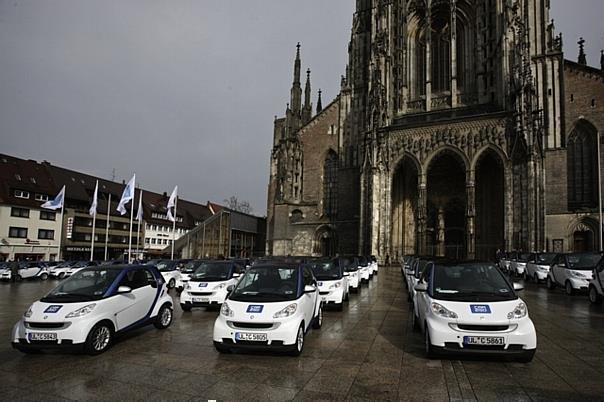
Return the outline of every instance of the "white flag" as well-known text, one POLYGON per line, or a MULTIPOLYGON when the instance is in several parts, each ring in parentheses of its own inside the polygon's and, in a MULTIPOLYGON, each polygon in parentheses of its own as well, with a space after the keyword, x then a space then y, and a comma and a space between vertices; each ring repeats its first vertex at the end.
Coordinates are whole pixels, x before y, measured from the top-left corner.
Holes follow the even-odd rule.
POLYGON ((135 186, 135 179, 136 175, 134 174, 132 178, 128 183, 123 192, 121 199, 117 208, 121 215, 125 215, 127 212, 125 205, 129 202, 134 198, 135 186))
POLYGON ((138 209, 136 219, 139 223, 142 222, 143 217, 142 200, 143 192, 142 190, 140 191, 138 209))
POLYGON ((98 180, 97 180, 92 202, 92 204, 89 210, 89 215, 92 216, 96 216, 97 212, 98 196, 98 180))
POLYGON ((42 205, 40 206, 43 208, 55 210, 62 208, 64 204, 65 190, 65 186, 63 186, 63 187, 56 197, 52 200, 50 200, 46 202, 42 205))
POLYGON ((173 191, 169 199, 167 206, 167 212, 168 218, 170 221, 174 222, 176 221, 175 212, 175 210, 173 214, 172 210, 175 206, 177 196, 178 186, 176 186, 173 191))

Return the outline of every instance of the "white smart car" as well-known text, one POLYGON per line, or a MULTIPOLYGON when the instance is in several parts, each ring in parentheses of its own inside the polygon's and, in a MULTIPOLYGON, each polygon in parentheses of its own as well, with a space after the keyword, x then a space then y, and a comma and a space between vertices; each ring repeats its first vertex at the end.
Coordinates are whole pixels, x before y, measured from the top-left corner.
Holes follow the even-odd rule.
POLYGON ((379 270, 379 266, 377 260, 375 256, 369 256, 370 266, 372 270, 372 275, 376 275, 377 277, 379 270))
POLYGON ((360 279, 361 279, 361 283, 368 283, 369 281, 372 277, 372 271, 369 265, 367 258, 362 256, 358 256, 357 258, 358 262, 360 279))
POLYGON ((229 286, 236 285, 240 276, 245 272, 245 268, 232 261, 205 261, 197 266, 196 270, 190 274, 190 278, 180 296, 180 306, 185 311, 189 311, 194 307, 219 307, 223 303, 227 296, 229 286))
POLYGON ((297 356, 303 351, 305 335, 311 327, 318 329, 322 324, 323 314, 317 282, 310 268, 296 264, 276 263, 262 264, 251 267, 232 290, 223 305, 214 326, 213 338, 216 349, 223 354, 234 349, 247 349, 256 350, 263 349, 282 350, 297 356))
MULTIPOLYGON (((39 262, 33 262, 20 262, 19 265, 18 275, 17 280, 35 279, 39 279, 44 280, 48 279, 49 274, 48 270, 44 264, 39 262)), ((0 272, 0 280, 11 280, 12 276, 10 265, 9 265, 0 272)))
POLYGON ((74 265, 75 265, 75 262, 63 262, 54 267, 49 269, 49 276, 54 279, 62 279, 66 276, 66 272, 74 265))
POLYGON ((347 279, 349 291, 353 293, 358 293, 360 288, 361 280, 361 275, 357 258, 355 257, 339 257, 340 261, 344 269, 347 274, 347 279))
POLYGON ((348 281, 349 273, 345 271, 345 266, 340 258, 336 258, 330 259, 327 258, 310 261, 308 265, 312 270, 317 281, 320 293, 321 301, 324 307, 331 305, 335 306, 337 310, 343 311, 344 302, 349 300, 349 288, 348 281))
POLYGON ((76 262, 70 267, 66 270, 65 269, 65 273, 64 277, 68 277, 86 268, 94 267, 99 265, 98 262, 94 261, 79 261, 77 262, 76 262))
POLYGON ((134 266, 100 266, 79 271, 64 281, 46 296, 32 304, 12 331, 11 341, 14 348, 26 353, 46 349, 74 348, 81 349, 90 354, 98 354, 103 352, 109 347, 115 336, 128 330, 150 323, 161 329, 166 328, 171 324, 173 313, 173 303, 160 273, 153 266, 134 266))
POLYGON ((552 263, 557 255, 557 253, 533 253, 529 259, 526 265, 526 269, 524 274, 524 278, 526 281, 533 280, 536 284, 546 280, 552 263))
POLYGON ((190 279, 191 274, 195 272, 195 271, 205 260, 194 260, 187 262, 184 266, 180 268, 180 277, 176 284, 176 288, 181 291, 185 288, 187 284, 190 279))
POLYGON ((424 333, 425 352, 429 357, 443 353, 457 354, 504 355, 529 363, 535 354, 537 343, 535 327, 529 317, 526 304, 516 295, 516 291, 524 289, 518 284, 511 284, 502 272, 493 264, 477 262, 437 262, 429 264, 416 287, 417 295, 417 315, 413 315, 415 328, 420 327, 424 333))
POLYGON ((591 280, 593 279, 593 271, 603 255, 598 252, 587 252, 581 253, 559 254, 553 262, 547 278, 547 287, 551 290, 559 286, 564 287, 566 294, 571 295, 578 291, 587 291, 591 280))
POLYGON ((519 253, 517 258, 511 261, 510 266, 511 270, 511 274, 519 277, 524 275, 526 268, 526 266, 531 257, 531 253, 519 253))
POLYGON ((589 295, 589 299, 592 304, 597 304, 601 303, 604 298, 604 259, 598 263, 593 272, 593 279, 590 281, 588 295, 589 295))
POLYGON ((174 260, 161 260, 155 264, 158 270, 162 275, 169 289, 177 287, 177 284, 182 283, 181 277, 181 273, 178 268, 178 261, 174 260))

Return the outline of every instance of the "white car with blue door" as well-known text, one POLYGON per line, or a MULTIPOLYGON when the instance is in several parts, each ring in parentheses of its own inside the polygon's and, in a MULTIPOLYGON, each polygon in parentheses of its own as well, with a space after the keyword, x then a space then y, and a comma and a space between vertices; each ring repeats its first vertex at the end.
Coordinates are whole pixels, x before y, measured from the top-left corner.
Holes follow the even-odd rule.
POLYGON ((172 323, 173 303, 161 274, 152 266, 131 266, 102 266, 81 270, 65 280, 57 287, 44 297, 30 306, 21 319, 13 328, 11 339, 13 347, 25 353, 34 352, 45 349, 81 349, 90 354, 99 354, 107 350, 115 336, 128 330, 152 323, 159 329, 167 328, 172 323))
POLYGON ((311 269, 307 266, 275 262, 251 267, 232 290, 223 304, 219 315, 215 322, 213 337, 215 348, 223 354, 237 349, 260 350, 264 349, 285 351, 297 356, 302 353, 306 333, 311 328, 319 329, 322 324, 323 315, 318 286, 311 269))
POLYGON ((414 328, 421 328, 424 333, 425 352, 430 357, 439 354, 449 353, 458 355, 473 354, 512 357, 523 362, 531 362, 537 347, 537 340, 535 328, 528 314, 528 309, 524 301, 517 296, 516 291, 523 290, 520 284, 511 284, 501 271, 492 263, 470 262, 434 262, 429 264, 415 288, 417 292, 416 299, 417 310, 414 316, 414 328))
POLYGON ((345 266, 340 258, 334 258, 332 259, 319 259, 311 261, 307 264, 312 270, 317 282, 319 289, 321 300, 324 307, 330 306, 335 306, 339 311, 343 311, 344 302, 349 300, 349 288, 348 281, 349 273, 345 271, 345 266))
POLYGON ((65 276, 63 277, 68 277, 86 268, 94 267, 99 265, 100 264, 96 261, 80 261, 76 262, 72 265, 65 271, 65 276))
POLYGON ((553 262, 547 278, 547 287, 551 290, 559 286, 564 288, 567 295, 571 295, 578 291, 588 291, 590 282, 593 278, 593 271, 603 255, 598 252, 585 252, 581 253, 559 254, 553 262))
POLYGON ((185 311, 189 311, 194 307, 219 307, 223 303, 227 296, 229 286, 236 285, 240 276, 245 272, 245 268, 232 261, 205 261, 199 264, 194 272, 189 275, 190 278, 180 296, 180 306, 185 311))

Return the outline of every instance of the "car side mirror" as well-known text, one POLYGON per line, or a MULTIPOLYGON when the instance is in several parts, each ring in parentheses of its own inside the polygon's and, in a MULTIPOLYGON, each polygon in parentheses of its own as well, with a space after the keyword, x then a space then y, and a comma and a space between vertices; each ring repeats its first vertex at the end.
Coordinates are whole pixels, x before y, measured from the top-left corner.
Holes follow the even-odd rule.
POLYGON ((422 283, 417 284, 414 288, 416 292, 427 292, 427 284, 422 282, 422 283))
POLYGON ((524 286, 522 284, 518 283, 513 283, 514 292, 515 291, 520 291, 524 290, 524 286))
POLYGON ((241 276, 240 275, 239 273, 233 273, 233 278, 237 278, 241 276))
POLYGON ((234 285, 229 285, 226 289, 228 293, 231 293, 234 289, 234 285))
POLYGON ((130 287, 126 286, 119 286, 117 290, 117 294, 124 294, 131 293, 132 291, 132 289, 130 287))
POLYGON ((315 287, 311 285, 306 285, 304 288, 304 293, 312 293, 316 291, 316 287, 315 287))
POLYGON ((346 277, 350 276, 350 273, 349 272, 345 272, 344 271, 343 276, 346 277))

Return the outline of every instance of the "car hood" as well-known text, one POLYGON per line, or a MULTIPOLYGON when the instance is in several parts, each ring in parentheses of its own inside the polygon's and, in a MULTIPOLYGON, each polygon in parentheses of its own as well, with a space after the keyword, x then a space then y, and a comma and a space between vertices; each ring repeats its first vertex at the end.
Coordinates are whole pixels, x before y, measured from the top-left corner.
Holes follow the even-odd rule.
POLYGON ((74 311, 87 305, 95 303, 94 301, 79 302, 73 303, 49 303, 37 301, 31 305, 32 315, 29 317, 24 317, 24 320, 31 322, 62 322, 65 320, 65 316, 74 311))
POLYGON ((300 305, 296 300, 280 302, 273 302, 269 303, 265 302, 244 302, 229 300, 227 300, 228 306, 234 313, 233 317, 228 317, 229 320, 239 321, 262 322, 270 322, 274 321, 273 315, 291 304, 295 303, 299 305, 296 313, 299 313, 300 309, 300 305))
POLYGON ((207 290, 214 290, 225 284, 229 282, 231 280, 224 280, 226 281, 213 282, 189 281, 190 290, 198 290, 202 291, 207 290))
POLYGON ((438 303, 457 314, 458 316, 457 322, 462 323, 478 323, 482 324, 497 323, 509 323, 510 321, 507 317, 509 313, 513 311, 519 304, 523 302, 520 298, 515 300, 492 302, 461 302, 453 301, 433 300, 438 303))

